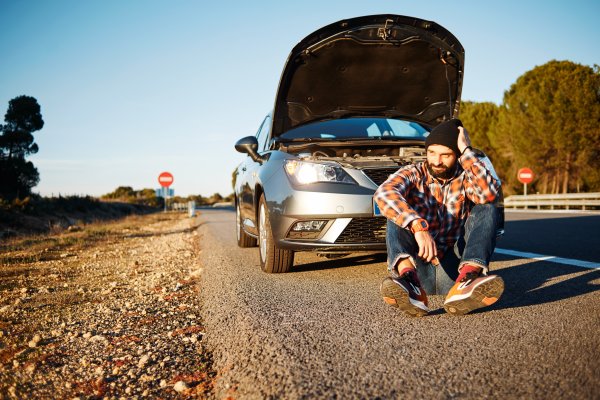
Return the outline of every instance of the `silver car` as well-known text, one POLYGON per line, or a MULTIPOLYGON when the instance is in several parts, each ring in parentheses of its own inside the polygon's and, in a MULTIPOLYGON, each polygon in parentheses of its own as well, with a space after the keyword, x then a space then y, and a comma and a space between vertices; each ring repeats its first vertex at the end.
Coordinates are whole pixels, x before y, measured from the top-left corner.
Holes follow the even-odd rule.
POLYGON ((239 139, 234 148, 248 156, 235 170, 235 197, 237 242, 242 247, 259 246, 261 268, 268 273, 288 272, 293 265, 295 252, 307 250, 329 256, 364 251, 385 251, 386 221, 371 199, 377 187, 401 166, 425 160, 424 141, 431 128, 440 122, 458 115, 463 75, 464 50, 459 41, 448 31, 434 22, 397 15, 375 15, 344 20, 324 27, 309 35, 292 49, 282 74, 273 110, 263 121, 256 135, 239 139))

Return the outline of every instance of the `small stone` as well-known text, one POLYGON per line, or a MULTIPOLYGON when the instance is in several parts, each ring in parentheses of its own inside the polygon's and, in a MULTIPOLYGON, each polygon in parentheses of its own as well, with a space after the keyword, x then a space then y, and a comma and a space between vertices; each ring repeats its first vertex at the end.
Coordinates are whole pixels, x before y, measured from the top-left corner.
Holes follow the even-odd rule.
POLYGON ((92 334, 89 332, 85 332, 87 333, 83 334, 83 338, 88 339, 92 337, 92 334))
POLYGON ((41 336, 38 334, 37 334, 31 339, 33 340, 29 341, 28 345, 31 349, 32 348, 38 347, 37 346, 41 340, 41 336))
POLYGON ((159 384, 160 387, 163 388, 167 386, 167 384, 166 380, 162 379, 159 384))
POLYGON ((141 357, 138 363, 138 368, 142 368, 147 364, 149 360, 149 356, 147 355, 145 355, 141 357))
POLYGON ((173 389, 177 392, 180 393, 184 391, 189 389, 189 386, 183 381, 179 381, 174 385, 173 389))

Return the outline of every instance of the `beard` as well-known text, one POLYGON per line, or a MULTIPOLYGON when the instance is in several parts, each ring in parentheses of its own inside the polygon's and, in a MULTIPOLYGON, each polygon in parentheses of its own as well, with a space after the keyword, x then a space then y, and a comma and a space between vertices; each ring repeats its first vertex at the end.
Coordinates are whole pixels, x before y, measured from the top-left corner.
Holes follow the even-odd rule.
POLYGON ((429 172, 434 178, 447 180, 451 178, 455 175, 457 167, 457 163, 454 163, 451 167, 447 167, 443 165, 439 167, 435 170, 433 168, 428 162, 427 164, 427 168, 429 172))

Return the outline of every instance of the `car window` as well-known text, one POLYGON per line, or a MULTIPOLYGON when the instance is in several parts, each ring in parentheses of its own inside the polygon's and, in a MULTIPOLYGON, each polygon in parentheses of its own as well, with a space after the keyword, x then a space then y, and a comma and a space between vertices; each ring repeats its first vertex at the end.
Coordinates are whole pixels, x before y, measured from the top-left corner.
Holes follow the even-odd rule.
POLYGON ((269 114, 264 120, 256 135, 258 143, 258 153, 266 151, 267 142, 269 135, 271 124, 271 118, 269 114))
POLYGON ((430 133, 427 129, 421 125, 415 122, 396 119, 376 118, 347 118, 317 122, 301 126, 290 130, 282 134, 280 138, 287 139, 310 138, 332 139, 351 138, 395 137, 404 138, 424 138, 430 133))

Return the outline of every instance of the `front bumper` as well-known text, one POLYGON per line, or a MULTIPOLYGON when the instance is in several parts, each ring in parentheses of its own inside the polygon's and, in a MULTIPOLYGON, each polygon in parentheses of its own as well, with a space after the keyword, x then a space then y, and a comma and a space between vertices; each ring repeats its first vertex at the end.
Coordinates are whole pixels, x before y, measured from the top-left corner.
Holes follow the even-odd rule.
POLYGON ((301 190, 291 187, 287 196, 279 201, 275 200, 271 201, 267 200, 273 235, 278 247, 298 251, 339 252, 382 251, 386 249, 385 241, 386 219, 380 216, 374 216, 372 198, 374 190, 358 186, 323 184, 338 191, 333 192, 323 187, 314 187, 310 190, 301 190), (300 233, 292 231, 292 227, 299 221, 314 221, 312 220, 327 221, 322 230, 315 233, 300 233))

